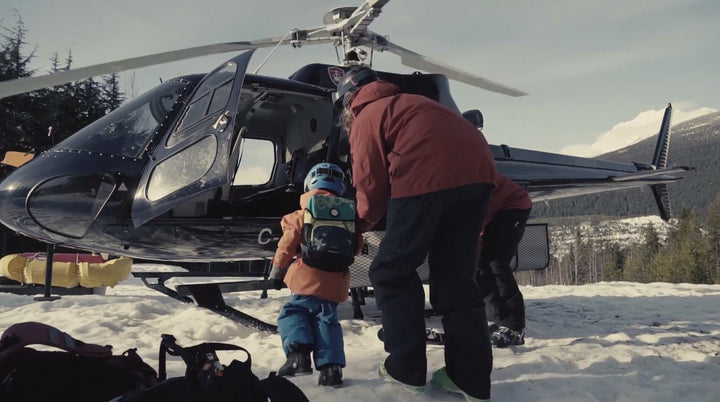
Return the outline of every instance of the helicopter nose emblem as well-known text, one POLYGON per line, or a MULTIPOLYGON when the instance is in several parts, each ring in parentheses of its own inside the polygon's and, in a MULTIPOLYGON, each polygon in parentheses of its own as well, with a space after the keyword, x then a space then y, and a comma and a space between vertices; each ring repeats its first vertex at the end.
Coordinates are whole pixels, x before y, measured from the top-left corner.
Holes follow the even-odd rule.
POLYGON ((328 73, 331 80, 337 87, 337 83, 338 84, 345 72, 342 68, 334 66, 330 66, 332 67, 328 67, 328 73))

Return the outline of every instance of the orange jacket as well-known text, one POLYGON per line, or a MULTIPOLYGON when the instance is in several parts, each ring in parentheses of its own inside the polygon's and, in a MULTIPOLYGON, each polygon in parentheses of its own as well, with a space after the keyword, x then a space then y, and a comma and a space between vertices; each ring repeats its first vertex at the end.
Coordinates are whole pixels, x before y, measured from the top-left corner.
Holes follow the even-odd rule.
POLYGON ((493 183, 495 174, 494 159, 486 140, 479 130, 457 113, 441 104, 421 95, 401 94, 397 86, 388 82, 378 81, 362 86, 350 101, 350 107, 355 117, 350 128, 350 142, 352 158, 353 184, 356 188, 358 221, 357 229, 359 233, 370 230, 386 212, 389 199, 412 196, 479 183, 493 183))
POLYGON ((281 225, 283 234, 279 241, 273 262, 274 266, 288 270, 283 280, 294 295, 311 295, 321 299, 340 303, 347 300, 350 282, 350 271, 340 272, 329 272, 314 268, 306 264, 302 261, 300 249, 304 209, 312 195, 316 194, 327 195, 335 195, 325 190, 311 190, 301 195, 300 200, 301 209, 286 215, 282 218, 281 225))

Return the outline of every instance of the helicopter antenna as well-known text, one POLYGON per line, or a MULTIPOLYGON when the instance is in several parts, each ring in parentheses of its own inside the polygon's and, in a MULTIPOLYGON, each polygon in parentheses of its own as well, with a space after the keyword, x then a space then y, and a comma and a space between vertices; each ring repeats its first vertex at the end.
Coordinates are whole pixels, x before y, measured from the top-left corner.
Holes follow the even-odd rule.
POLYGON ((340 63, 341 65, 341 61, 337 46, 334 47, 336 55, 336 59, 339 65, 340 63))
POLYGON ((290 33, 294 31, 288 31, 278 42, 274 47, 263 60, 258 67, 254 70, 253 74, 257 74, 260 69, 272 55, 283 42, 290 34, 290 33))
POLYGON ((371 68, 372 68, 374 52, 374 47, 373 45, 370 49, 370 60, 368 64, 371 68))

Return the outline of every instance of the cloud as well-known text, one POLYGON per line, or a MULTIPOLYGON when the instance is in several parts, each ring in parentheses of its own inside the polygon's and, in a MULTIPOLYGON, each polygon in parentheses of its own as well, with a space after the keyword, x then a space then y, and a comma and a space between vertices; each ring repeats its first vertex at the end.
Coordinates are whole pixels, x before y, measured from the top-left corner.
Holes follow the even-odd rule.
MULTIPOLYGON (((631 145, 644 139, 657 134, 664 114, 664 109, 654 109, 639 113, 634 119, 616 124, 613 128, 597 137, 597 139, 591 144, 576 144, 567 146, 561 149, 560 153, 584 157, 592 157, 622 148, 631 145)), ((710 113, 718 111, 712 108, 706 107, 697 108, 689 110, 682 110, 675 106, 673 107, 672 124, 676 124, 710 113)))

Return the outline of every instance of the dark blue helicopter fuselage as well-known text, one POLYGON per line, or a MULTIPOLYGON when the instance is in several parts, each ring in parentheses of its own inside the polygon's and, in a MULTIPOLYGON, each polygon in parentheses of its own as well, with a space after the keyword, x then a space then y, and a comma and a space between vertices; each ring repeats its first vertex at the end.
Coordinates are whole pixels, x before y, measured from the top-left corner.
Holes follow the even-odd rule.
MULTIPOLYGON (((228 114, 213 113, 211 101, 205 108, 207 115, 188 136, 173 142, 170 138, 179 132, 193 109, 202 99, 197 90, 210 79, 199 74, 168 81, 73 135, 12 173, 0 185, 0 221, 13 230, 41 241, 74 248, 142 259, 184 262, 231 261, 272 257, 281 232, 279 218, 298 207, 299 192, 297 188, 316 155, 349 168, 348 150, 336 125, 332 101, 332 88, 323 74, 328 66, 312 65, 289 80, 251 75, 245 76, 235 105, 232 117, 236 122, 232 130, 215 129, 228 114), (268 181, 236 185, 236 177, 251 171, 242 171, 242 163, 254 156, 242 152, 243 140, 273 141, 274 147, 268 181), (156 195, 157 188, 202 165, 202 153, 182 156, 182 152, 205 141, 211 146, 205 173, 186 187, 178 185, 156 195), (179 158, 173 169, 165 169, 163 182, 152 178, 163 170, 163 162, 179 158), (323 82, 298 82, 320 76, 323 82), (180 213, 180 206, 189 207, 190 213, 180 213)), ((654 166, 598 160, 512 148, 504 146, 491 146, 498 170, 527 187, 534 201, 675 181, 679 177, 659 173, 624 181, 616 179, 654 171, 654 166)), ((424 93, 456 110, 445 77, 438 75, 405 75, 384 73, 384 78, 396 82, 406 90, 424 93)), ((222 75, 217 81, 213 96, 221 96, 223 84, 228 91, 233 80, 222 75)))

